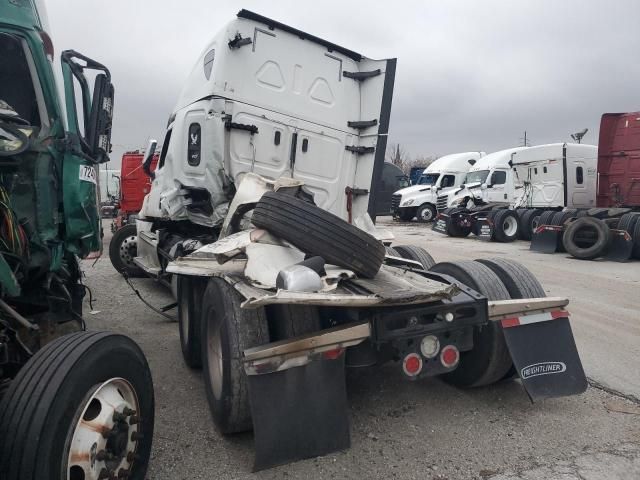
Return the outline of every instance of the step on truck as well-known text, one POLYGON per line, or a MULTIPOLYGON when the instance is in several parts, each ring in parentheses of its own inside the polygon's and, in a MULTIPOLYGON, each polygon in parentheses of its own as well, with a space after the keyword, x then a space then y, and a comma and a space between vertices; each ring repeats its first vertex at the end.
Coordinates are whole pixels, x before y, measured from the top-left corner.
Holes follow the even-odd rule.
POLYGON ((97 258, 101 250, 98 180, 99 165, 109 159, 114 90, 108 68, 72 49, 61 52, 63 99, 59 98, 54 71, 54 47, 42 2, 0 0, 0 213, 2 226, 0 236, 0 479, 13 480, 144 479, 153 437, 154 397, 150 371, 142 351, 132 340, 120 334, 86 331, 82 313, 85 288, 79 258, 97 258))
POLYGON ((432 230, 452 236, 463 237, 473 233, 482 239, 509 242, 519 239, 530 240, 542 214, 552 215, 566 208, 591 208, 595 203, 597 147, 589 145, 557 143, 530 147, 518 147, 489 154, 471 168, 465 179, 464 186, 438 198, 439 214, 432 230))
POLYGON ((599 137, 597 167, 597 194, 595 208, 570 210, 562 218, 544 218, 538 227, 532 242, 532 249, 546 253, 565 251, 575 258, 587 260, 603 257, 609 260, 625 262, 633 258, 640 259, 640 111, 627 113, 607 113, 602 116, 599 137))
POLYGON ((170 118, 153 183, 137 221, 137 267, 155 279, 176 279, 180 343, 186 365, 202 369, 206 395, 214 423, 226 435, 253 430, 256 450, 255 470, 348 448, 350 435, 345 369, 396 362, 399 374, 412 380, 435 375, 463 389, 519 378, 532 400, 584 392, 587 384, 569 324, 566 298, 548 297, 536 279, 522 265, 497 259, 437 263, 423 248, 392 244, 392 234, 376 228, 370 215, 386 150, 396 59, 372 60, 351 50, 244 9, 204 48, 170 118))
POLYGON ((437 159, 424 170, 415 185, 399 190, 393 194, 391 207, 394 219, 405 221, 411 221, 414 217, 419 222, 430 222, 435 219, 437 212, 436 205, 438 196, 445 195, 463 182, 465 176, 468 171, 478 160, 484 156, 485 152, 466 152, 447 155, 437 159))

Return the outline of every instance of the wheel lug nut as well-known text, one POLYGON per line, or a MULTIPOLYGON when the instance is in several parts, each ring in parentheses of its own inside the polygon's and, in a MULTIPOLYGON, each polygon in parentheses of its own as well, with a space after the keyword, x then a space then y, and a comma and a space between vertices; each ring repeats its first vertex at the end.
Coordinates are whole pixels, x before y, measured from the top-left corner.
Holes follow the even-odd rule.
POLYGON ((141 439, 144 437, 142 433, 137 432, 133 431, 131 435, 131 439, 132 441, 136 441, 141 439))
POLYGON ((141 420, 139 416, 135 415, 132 415, 129 420, 129 424, 132 425, 138 424, 140 421, 141 420))
POLYGON ((131 409, 125 406, 122 413, 127 416, 134 415, 136 414, 136 411, 131 409))
POLYGON ((106 479, 111 480, 115 480, 116 478, 113 472, 106 468, 102 468, 100 472, 98 478, 98 480, 102 480, 106 479))
POLYGON ((97 453, 96 458, 99 461, 111 460, 114 458, 113 454, 104 450, 102 450, 97 453))
POLYGON ((126 421, 127 417, 127 415, 116 411, 113 413, 113 417, 112 417, 114 422, 122 422, 126 421))
POLYGON ((126 460, 127 458, 127 462, 132 463, 139 458, 139 455, 134 453, 135 452, 129 452, 127 455, 126 460))

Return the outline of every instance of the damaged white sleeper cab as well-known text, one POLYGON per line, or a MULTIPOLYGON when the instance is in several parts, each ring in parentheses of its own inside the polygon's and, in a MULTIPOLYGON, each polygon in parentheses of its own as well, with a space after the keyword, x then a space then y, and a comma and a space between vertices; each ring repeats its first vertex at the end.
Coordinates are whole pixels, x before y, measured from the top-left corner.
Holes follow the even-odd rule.
POLYGON ((202 368, 206 391, 214 422, 223 434, 255 430, 256 470, 349 447, 350 435, 344 372, 346 366, 370 366, 396 360, 399 372, 411 379, 436 375, 459 387, 476 387, 519 376, 532 399, 581 393, 587 384, 569 325, 566 299, 544 298, 544 289, 522 265, 501 260, 436 263, 424 249, 408 246, 388 247, 390 235, 376 230, 366 211, 372 207, 384 158, 396 60, 376 61, 285 25, 244 10, 213 41, 200 57, 170 120, 152 190, 146 198, 138 225, 136 268, 159 279, 176 278, 182 350, 188 366, 202 368))

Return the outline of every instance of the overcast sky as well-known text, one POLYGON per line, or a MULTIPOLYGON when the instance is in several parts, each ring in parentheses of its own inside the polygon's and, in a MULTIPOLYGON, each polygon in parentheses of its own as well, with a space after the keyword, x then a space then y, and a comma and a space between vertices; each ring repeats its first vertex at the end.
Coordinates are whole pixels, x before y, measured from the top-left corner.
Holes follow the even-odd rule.
POLYGON ((165 124, 185 79, 206 42, 243 7, 375 58, 398 57, 389 142, 400 143, 412 156, 450 153, 471 150, 495 151, 517 145, 526 129, 533 145, 570 140, 569 134, 586 127, 590 129, 583 142, 596 144, 600 115, 605 112, 640 110, 640 0, 504 0, 370 1, 326 0, 313 2, 282 0, 232 2, 217 0, 46 0, 56 54, 71 47, 109 66, 116 89, 116 108, 112 141, 114 145, 113 164, 118 164, 122 151, 143 146, 149 137, 163 138, 165 124))

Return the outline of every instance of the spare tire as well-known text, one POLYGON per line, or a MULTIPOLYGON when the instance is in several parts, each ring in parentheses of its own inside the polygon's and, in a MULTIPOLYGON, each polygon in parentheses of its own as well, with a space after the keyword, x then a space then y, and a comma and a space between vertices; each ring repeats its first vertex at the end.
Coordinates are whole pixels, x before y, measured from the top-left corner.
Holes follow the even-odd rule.
POLYGON ((416 246, 408 245, 402 245, 398 246, 393 247, 399 254, 403 258, 419 262, 425 270, 428 270, 436 264, 435 260, 433 258, 424 248, 416 246))
POLYGON ((589 260, 600 256, 607 250, 611 236, 610 229, 604 221, 593 217, 582 217, 570 223, 564 233, 562 240, 566 251, 575 258, 589 260))
POLYGON ((385 246, 372 236, 338 217, 312 204, 299 199, 289 194, 277 192, 266 192, 253 209, 252 223, 258 227, 263 228, 294 245, 306 254, 322 257, 329 263, 350 269, 364 277, 371 278, 376 275, 385 257, 385 246))
POLYGON ((499 242, 506 243, 515 241, 517 239, 519 227, 519 219, 517 214, 512 210, 505 209, 497 211, 493 217, 494 229, 494 239, 499 242))

